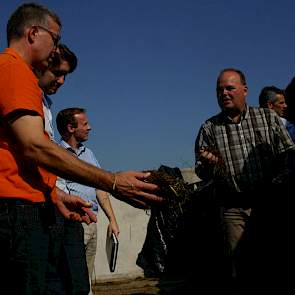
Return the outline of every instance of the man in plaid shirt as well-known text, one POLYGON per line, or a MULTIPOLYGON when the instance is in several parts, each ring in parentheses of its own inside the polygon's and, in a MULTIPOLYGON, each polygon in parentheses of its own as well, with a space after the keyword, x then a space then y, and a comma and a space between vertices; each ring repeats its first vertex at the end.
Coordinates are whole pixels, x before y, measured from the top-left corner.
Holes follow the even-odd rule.
MULTIPOLYGON (((196 173, 203 180, 214 180, 217 188, 217 198, 223 208, 223 223, 226 259, 230 267, 230 281, 234 283, 239 282, 241 273, 245 274, 245 270, 239 262, 243 253, 240 249, 245 232, 253 213, 254 208, 259 204, 264 206, 264 195, 257 196, 262 192, 267 195, 265 188, 269 188, 279 178, 278 175, 282 175, 282 171, 286 171, 286 162, 292 157, 295 146, 281 120, 273 110, 251 107, 247 105, 246 100, 248 89, 245 76, 240 70, 229 68, 221 71, 217 80, 217 97, 221 112, 207 120, 200 128, 195 144, 196 166, 196 173), (216 172, 222 165, 224 169, 222 174, 216 172)), ((234 294, 241 294, 236 289, 234 294)))

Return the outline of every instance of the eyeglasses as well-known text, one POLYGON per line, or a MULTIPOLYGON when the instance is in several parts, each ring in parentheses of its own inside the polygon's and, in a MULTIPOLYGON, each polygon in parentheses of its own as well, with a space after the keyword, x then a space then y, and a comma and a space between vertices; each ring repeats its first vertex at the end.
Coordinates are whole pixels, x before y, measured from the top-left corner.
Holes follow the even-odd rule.
POLYGON ((35 27, 39 28, 45 31, 50 34, 51 37, 54 45, 54 47, 58 47, 57 46, 61 38, 61 36, 53 32, 42 26, 36 25, 35 27))

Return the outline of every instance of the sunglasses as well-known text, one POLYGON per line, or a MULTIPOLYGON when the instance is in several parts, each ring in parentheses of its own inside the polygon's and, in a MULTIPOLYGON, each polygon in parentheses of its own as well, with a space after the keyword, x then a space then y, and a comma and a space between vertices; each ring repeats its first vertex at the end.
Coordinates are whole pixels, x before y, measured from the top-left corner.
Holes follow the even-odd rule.
POLYGON ((61 38, 61 36, 53 32, 42 26, 37 25, 34 27, 36 27, 45 31, 51 36, 54 46, 54 47, 58 47, 57 46, 61 38))

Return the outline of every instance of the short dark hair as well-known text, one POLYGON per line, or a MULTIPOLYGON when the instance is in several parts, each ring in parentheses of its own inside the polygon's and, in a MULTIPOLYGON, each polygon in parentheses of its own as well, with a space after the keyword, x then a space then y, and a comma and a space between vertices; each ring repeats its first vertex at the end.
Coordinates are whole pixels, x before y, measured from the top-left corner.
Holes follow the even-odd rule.
POLYGON ((285 96, 285 91, 275 86, 265 86, 261 91, 259 97, 259 106, 263 108, 267 108, 268 107, 267 104, 268 101, 275 102, 276 102, 277 98, 276 97, 277 94, 281 94, 285 96))
POLYGON ((76 69, 78 61, 77 57, 74 52, 73 52, 64 44, 60 43, 59 45, 58 43, 58 48, 59 52, 54 52, 49 59, 48 64, 48 68, 53 69, 60 66, 61 62, 64 61, 68 62, 70 68, 68 73, 71 73, 76 69))
POLYGON ((57 128, 61 136, 65 135, 67 131, 67 127, 69 123, 70 124, 74 127, 77 127, 77 122, 75 116, 77 114, 86 113, 86 109, 82 108, 74 107, 70 108, 67 108, 62 110, 57 114, 56 121, 57 128))
POLYGON ((69 63, 70 69, 69 73, 71 73, 76 69, 78 61, 77 57, 74 52, 73 52, 64 44, 60 44, 59 43, 58 48, 60 52, 60 55, 61 59, 66 61, 69 63))
POLYGON ((61 27, 61 22, 57 14, 46 7, 35 3, 25 3, 20 6, 13 12, 8 21, 6 29, 7 35, 7 41, 9 46, 11 40, 15 39, 17 40, 21 38, 24 34, 24 29, 29 26, 36 25, 47 26, 49 17, 61 27))
POLYGON ((226 72, 235 72, 239 75, 241 83, 244 85, 248 85, 247 84, 246 80, 245 75, 241 70, 234 68, 226 68, 222 70, 219 74, 217 80, 217 85, 218 87, 219 80, 221 75, 226 72))

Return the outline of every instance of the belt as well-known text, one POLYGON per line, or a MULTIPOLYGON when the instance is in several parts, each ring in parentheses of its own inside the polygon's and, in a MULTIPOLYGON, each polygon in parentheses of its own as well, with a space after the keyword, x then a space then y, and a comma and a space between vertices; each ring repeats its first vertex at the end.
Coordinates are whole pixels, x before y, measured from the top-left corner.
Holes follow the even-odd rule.
POLYGON ((14 205, 19 206, 26 206, 41 207, 45 207, 46 205, 46 203, 44 202, 33 202, 28 200, 16 198, 1 198, 0 196, 0 204, 14 205))
POLYGON ((56 222, 54 208, 53 204, 46 202, 32 202, 28 200, 16 198, 0 198, 0 206, 1 210, 9 214, 13 213, 13 216, 17 216, 17 220, 25 220, 28 222, 40 222, 44 225, 48 226, 56 222))
POLYGON ((222 206, 229 208, 251 208, 253 205, 253 193, 239 192, 235 192, 237 193, 224 193, 224 194, 221 199, 222 206))

